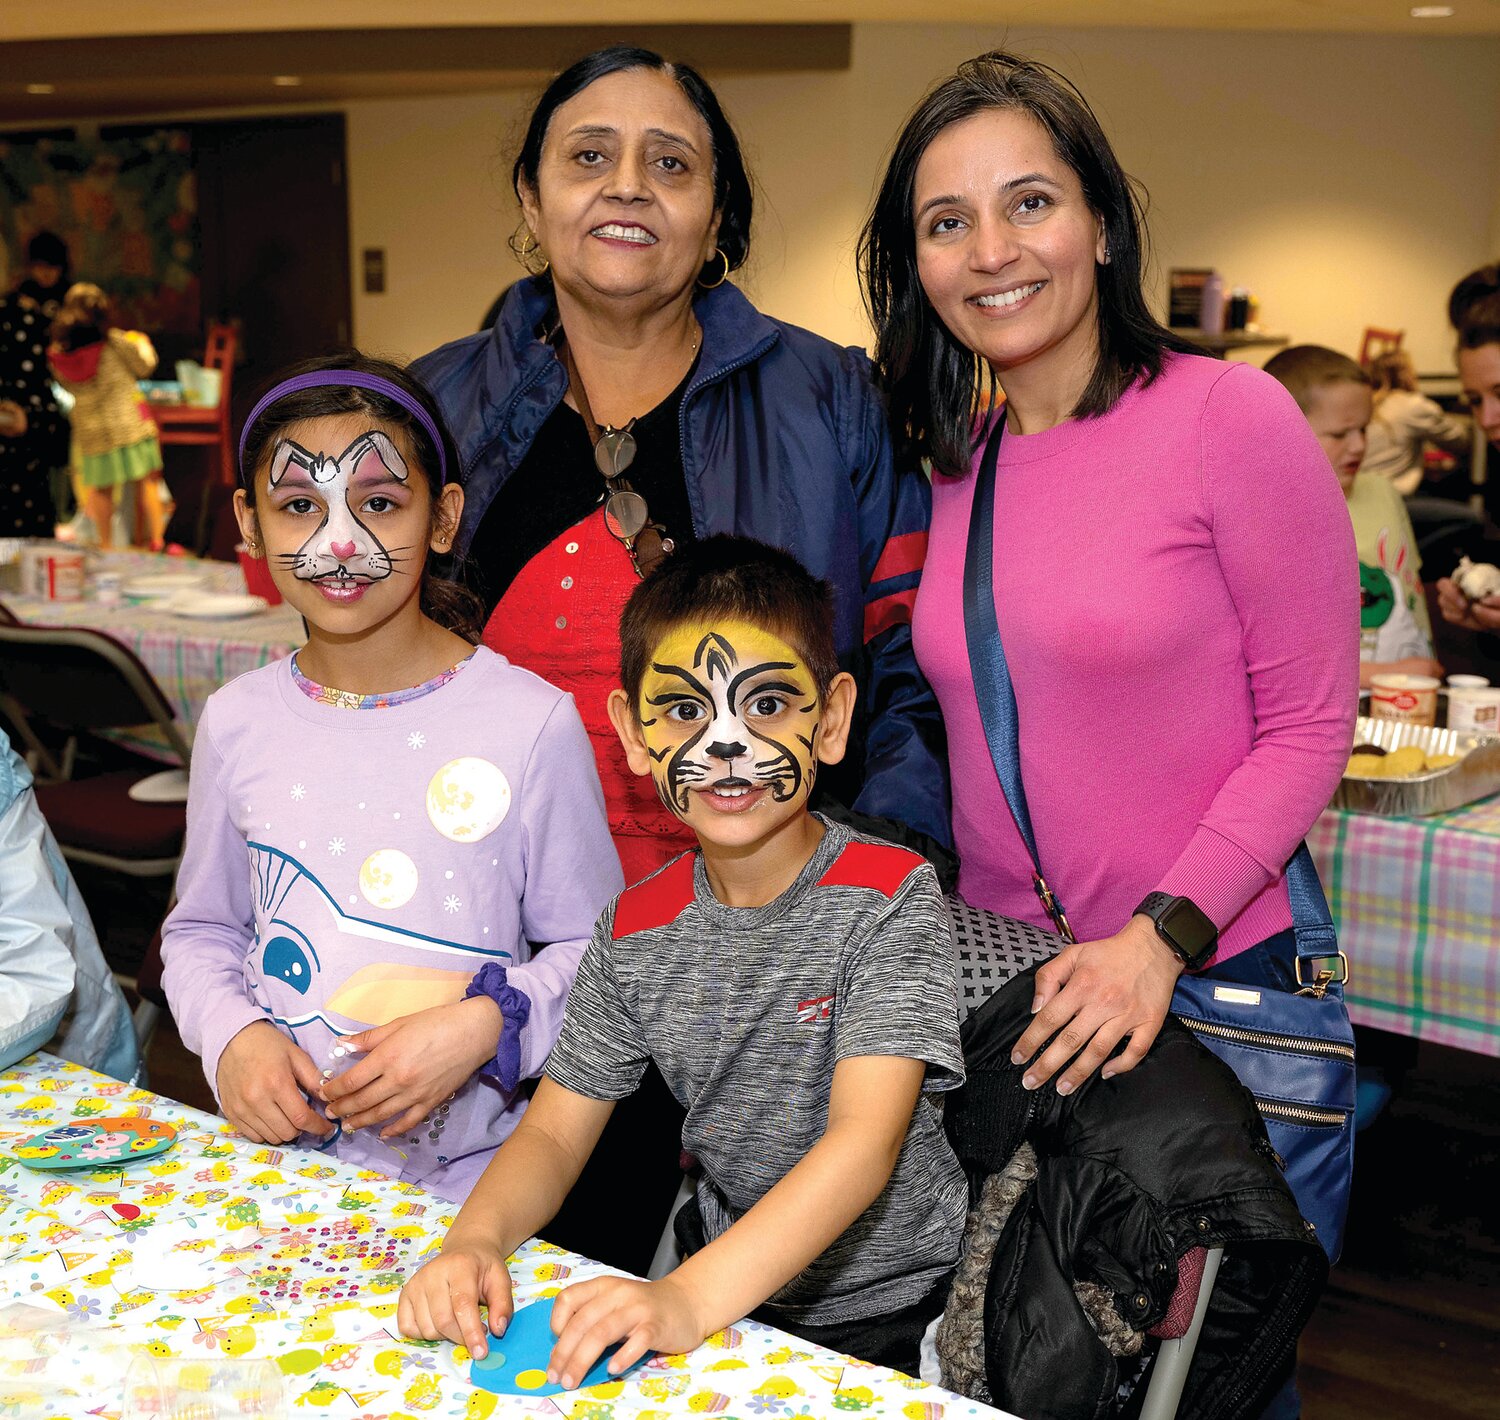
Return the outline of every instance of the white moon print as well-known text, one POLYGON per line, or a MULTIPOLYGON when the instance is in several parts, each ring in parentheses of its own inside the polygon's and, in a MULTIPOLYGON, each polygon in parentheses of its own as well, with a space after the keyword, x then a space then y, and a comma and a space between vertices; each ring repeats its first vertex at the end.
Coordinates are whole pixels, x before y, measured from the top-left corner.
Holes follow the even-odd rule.
POLYGON ((384 909, 394 909, 405 905, 415 893, 418 885, 418 871, 412 859, 401 850, 389 848, 375 851, 362 864, 358 877, 359 887, 366 900, 376 907, 384 909))
POLYGON ((429 819, 438 832, 454 842, 473 843, 492 833, 505 819, 511 803, 511 789, 502 771, 489 761, 475 757, 463 757, 449 762, 434 774, 428 785, 426 804, 429 819))

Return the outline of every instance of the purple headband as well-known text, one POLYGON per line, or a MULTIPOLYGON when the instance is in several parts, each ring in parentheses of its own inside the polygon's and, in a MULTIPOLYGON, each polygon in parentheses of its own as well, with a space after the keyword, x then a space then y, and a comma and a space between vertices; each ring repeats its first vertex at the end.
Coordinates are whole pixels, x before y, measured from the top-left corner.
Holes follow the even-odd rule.
POLYGON ((276 385, 257 402, 243 425, 239 443, 238 456, 241 481, 248 482, 244 461, 246 442, 255 423, 269 407, 287 395, 311 388, 335 386, 349 386, 380 394, 390 399, 415 417, 430 437, 437 453, 441 486, 446 484, 448 475, 443 440, 430 414, 405 390, 383 376, 342 369, 332 369, 297 375, 276 385))

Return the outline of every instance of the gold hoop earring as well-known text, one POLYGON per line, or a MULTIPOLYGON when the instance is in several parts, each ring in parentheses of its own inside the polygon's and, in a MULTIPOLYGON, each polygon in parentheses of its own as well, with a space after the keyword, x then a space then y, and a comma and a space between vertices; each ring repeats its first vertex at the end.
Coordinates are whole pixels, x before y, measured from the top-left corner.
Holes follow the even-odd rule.
POLYGON ((720 248, 716 247, 715 252, 723 264, 723 271, 717 280, 710 282, 705 282, 700 278, 697 284, 704 290, 714 289, 723 284, 727 280, 730 273, 730 265, 728 257, 720 248))
POLYGON ((518 241, 514 236, 511 240, 510 247, 517 260, 531 276, 542 276, 550 267, 550 260, 543 255, 539 267, 533 264, 532 259, 540 250, 540 243, 528 227, 523 238, 518 241))

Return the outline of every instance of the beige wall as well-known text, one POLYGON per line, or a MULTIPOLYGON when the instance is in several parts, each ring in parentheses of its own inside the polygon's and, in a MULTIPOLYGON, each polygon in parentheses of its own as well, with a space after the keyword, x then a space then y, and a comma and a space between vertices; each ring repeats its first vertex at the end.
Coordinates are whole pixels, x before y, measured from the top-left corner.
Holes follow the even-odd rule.
MULTIPOLYGON (((1260 296, 1267 329, 1352 350, 1366 324, 1404 327, 1421 369, 1443 368, 1451 354, 1442 311, 1455 277, 1500 251, 1500 41, 1128 30, 1081 31, 856 25, 852 68, 847 73, 730 78, 718 87, 752 158, 761 189, 755 251, 743 282, 766 311, 853 343, 868 340, 852 266, 855 236, 890 138, 928 83, 968 54, 1003 41, 1062 67, 1090 96, 1126 165, 1150 189, 1158 282, 1171 265, 1211 265, 1260 296)), ((507 140, 529 94, 349 104, 353 253, 369 245, 387 248, 388 294, 355 296, 356 338, 374 348, 411 355, 473 330, 492 296, 517 272, 503 244, 516 220, 506 170, 507 140)))

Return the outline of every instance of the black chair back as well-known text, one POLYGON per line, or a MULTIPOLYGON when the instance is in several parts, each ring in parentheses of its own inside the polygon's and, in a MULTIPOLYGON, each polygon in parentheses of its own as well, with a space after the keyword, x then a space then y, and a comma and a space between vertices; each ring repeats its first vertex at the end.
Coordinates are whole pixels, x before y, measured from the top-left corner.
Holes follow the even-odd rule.
POLYGON ((185 765, 190 753, 171 706, 144 665, 129 648, 104 633, 87 628, 8 625, 0 621, 0 708, 16 723, 29 716, 38 716, 53 726, 74 734, 149 724, 156 725, 185 765))

